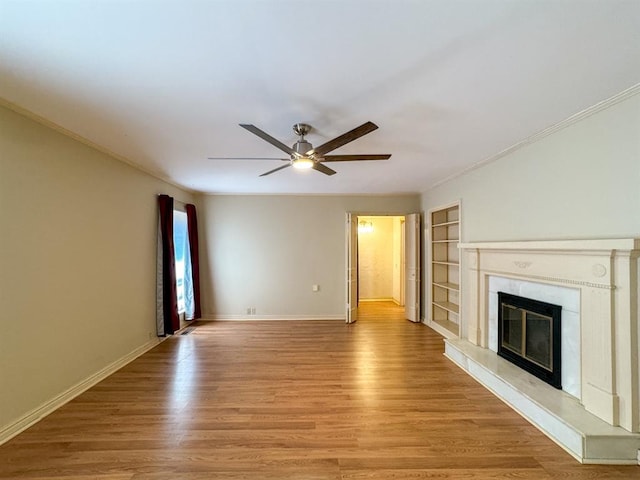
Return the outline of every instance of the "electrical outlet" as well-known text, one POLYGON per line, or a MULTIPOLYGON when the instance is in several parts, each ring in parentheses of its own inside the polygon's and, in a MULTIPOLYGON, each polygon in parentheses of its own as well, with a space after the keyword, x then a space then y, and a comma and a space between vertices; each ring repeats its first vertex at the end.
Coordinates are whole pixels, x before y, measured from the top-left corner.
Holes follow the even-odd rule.
POLYGON ((318 292, 320 288, 321 287, 317 284, 314 284, 312 287, 312 291, 314 292, 318 292))
POLYGON ((250 315, 251 313, 251 307, 247 307, 246 310, 246 314, 250 315))
POLYGON ((251 307, 251 315, 255 315, 256 313, 256 309, 255 307, 251 307))

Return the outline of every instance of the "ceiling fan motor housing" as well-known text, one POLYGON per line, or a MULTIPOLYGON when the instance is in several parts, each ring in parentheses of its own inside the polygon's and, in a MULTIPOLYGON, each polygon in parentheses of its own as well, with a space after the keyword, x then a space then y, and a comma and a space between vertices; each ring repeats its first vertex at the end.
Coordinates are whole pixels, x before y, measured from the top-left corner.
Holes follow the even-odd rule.
POLYGON ((295 152, 299 154, 304 156, 313 148, 311 144, 305 140, 299 140, 292 147, 295 152))

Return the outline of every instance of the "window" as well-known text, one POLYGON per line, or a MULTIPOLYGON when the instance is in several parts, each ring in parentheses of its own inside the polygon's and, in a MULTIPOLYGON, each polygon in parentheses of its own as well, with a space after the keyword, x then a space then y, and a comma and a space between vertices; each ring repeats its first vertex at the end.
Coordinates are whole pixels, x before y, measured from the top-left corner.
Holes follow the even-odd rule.
POLYGON ((177 300, 178 312, 185 313, 185 274, 188 245, 187 214, 185 212, 174 210, 173 230, 175 253, 176 277, 177 300))

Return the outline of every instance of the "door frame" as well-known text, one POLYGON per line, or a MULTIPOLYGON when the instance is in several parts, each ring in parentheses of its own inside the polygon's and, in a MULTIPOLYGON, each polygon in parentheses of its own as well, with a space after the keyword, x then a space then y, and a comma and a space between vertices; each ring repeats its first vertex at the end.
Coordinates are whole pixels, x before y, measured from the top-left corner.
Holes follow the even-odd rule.
POLYGON ((406 272, 405 231, 405 225, 406 219, 403 215, 400 224, 400 233, 401 237, 400 244, 401 253, 400 257, 400 289, 399 302, 400 306, 405 307, 405 284, 406 272))
MULTIPOLYGON (((401 306, 405 306, 407 269, 406 262, 406 216, 414 214, 418 217, 419 223, 416 241, 418 252, 417 269, 421 273, 421 252, 423 251, 422 238, 420 234, 422 222, 422 216, 421 212, 400 213, 357 212, 350 211, 346 213, 345 232, 345 291, 346 295, 345 299, 346 309, 345 319, 346 323, 354 323, 357 319, 357 307, 359 300, 358 284, 359 280, 358 257, 359 253, 357 248, 358 230, 358 218, 363 216, 382 217, 402 217, 401 224, 401 251, 402 263, 400 275, 400 294, 401 306), (350 303, 350 296, 355 293, 355 298, 350 303), (355 246, 351 243, 355 238, 355 246), (351 257, 355 253, 355 258, 351 257), (350 277, 355 274, 355 278, 350 277)), ((420 290, 420 286, 416 296, 418 317, 416 321, 421 322, 420 316, 422 295, 420 290)), ((418 278, 419 285, 422 285, 421 278, 418 278)))
POLYGON ((422 227, 422 215, 419 213, 405 215, 405 254, 406 264, 404 273, 406 278, 405 307, 405 318, 416 323, 421 323, 421 293, 422 287, 421 270, 422 272, 421 263, 422 241, 421 233, 422 227))
POLYGON ((346 288, 346 299, 345 322, 349 324, 357 321, 358 295, 358 251, 357 247, 358 243, 358 215, 351 212, 346 212, 345 232, 346 288))

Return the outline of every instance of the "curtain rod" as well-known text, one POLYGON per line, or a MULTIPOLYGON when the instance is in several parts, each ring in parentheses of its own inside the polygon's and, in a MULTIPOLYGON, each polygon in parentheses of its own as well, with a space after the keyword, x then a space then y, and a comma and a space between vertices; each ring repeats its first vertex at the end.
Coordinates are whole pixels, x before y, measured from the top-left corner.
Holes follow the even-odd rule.
POLYGON ((157 197, 159 197, 163 195, 166 195, 172 198, 174 202, 174 203, 178 203, 182 205, 183 206, 189 205, 193 205, 194 204, 184 202, 173 197, 167 194, 157 194, 157 197))

